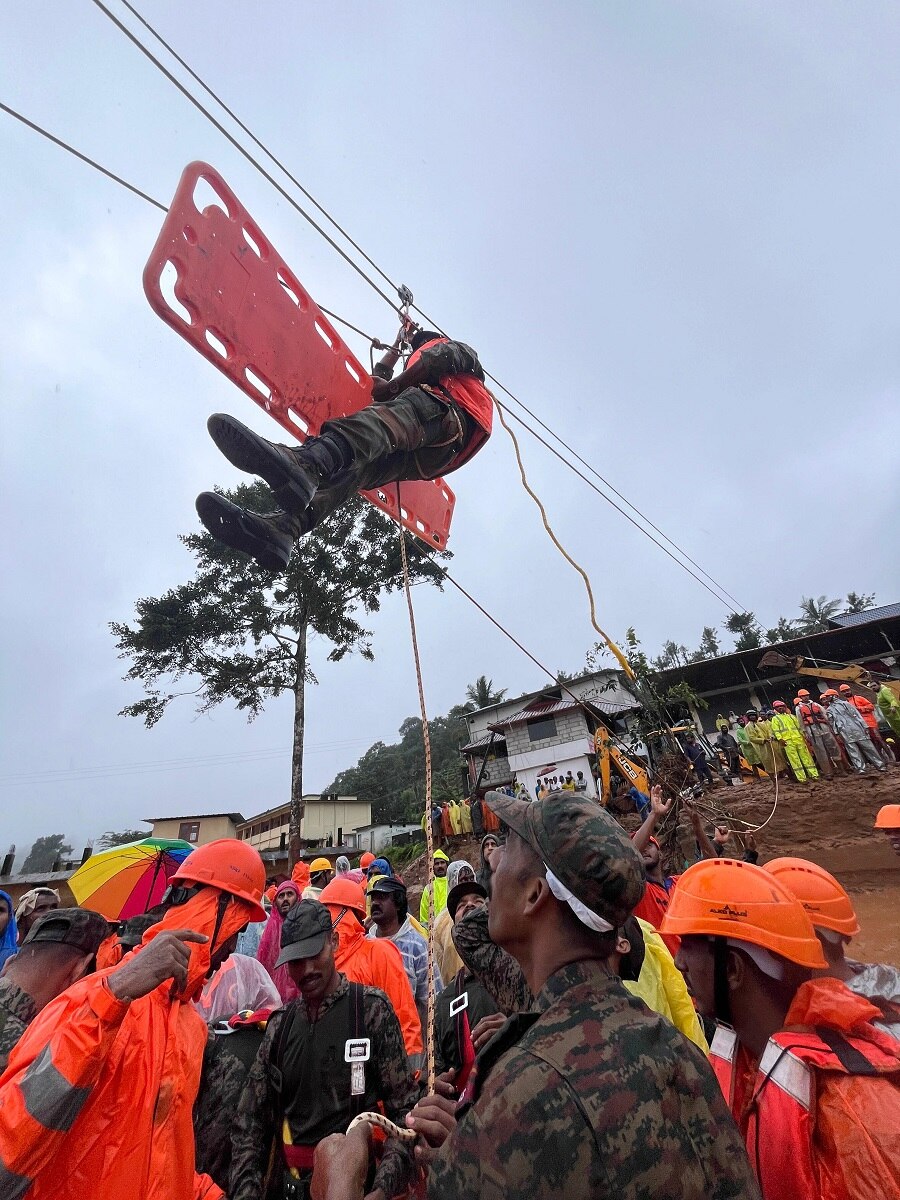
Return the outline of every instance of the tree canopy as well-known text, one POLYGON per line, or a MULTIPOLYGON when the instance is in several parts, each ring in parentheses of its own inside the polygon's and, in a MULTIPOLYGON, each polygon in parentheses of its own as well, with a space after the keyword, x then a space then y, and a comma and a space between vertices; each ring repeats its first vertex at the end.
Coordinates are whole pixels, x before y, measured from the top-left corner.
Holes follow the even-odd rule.
MULTIPOLYGON (((306 684, 317 682, 307 660, 308 637, 314 633, 331 645, 328 660, 336 663, 351 652, 374 659, 371 634, 360 617, 379 611, 382 595, 402 587, 401 554, 397 526, 375 507, 357 496, 351 499, 299 542, 285 572, 274 575, 204 532, 182 535, 180 539, 197 561, 193 578, 157 596, 136 601, 134 624, 112 623, 119 656, 132 662, 125 679, 141 683, 146 696, 121 710, 152 727, 177 697, 189 694, 201 714, 228 700, 253 720, 270 699, 289 692, 294 698, 293 747, 290 786, 292 859, 300 853, 306 684)), ((408 541, 410 579, 440 585, 442 576, 432 557, 449 557, 446 552, 430 555, 414 538, 408 541)), ((238 504, 258 512, 271 511, 273 499, 263 483, 253 483, 222 493, 238 504)))
POLYGON ((67 843, 64 834, 58 833, 38 838, 34 841, 21 869, 22 874, 36 873, 44 871, 50 871, 57 859, 64 859, 73 853, 72 846, 67 843))
POLYGON ((102 850, 139 841, 151 836, 147 830, 127 829, 119 832, 107 831, 96 840, 95 849, 102 850))

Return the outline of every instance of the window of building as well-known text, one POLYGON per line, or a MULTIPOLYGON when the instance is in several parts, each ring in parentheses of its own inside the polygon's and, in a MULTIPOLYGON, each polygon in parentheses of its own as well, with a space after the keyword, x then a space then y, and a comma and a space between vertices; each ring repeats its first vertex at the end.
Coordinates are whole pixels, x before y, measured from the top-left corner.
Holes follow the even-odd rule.
POLYGON ((551 717, 538 718, 527 723, 527 727, 530 741, 534 742, 547 739, 553 738, 557 736, 557 728, 555 718, 551 717))
POLYGON ((200 822, 191 822, 189 821, 180 823, 178 838, 193 844, 197 843, 199 838, 200 822))

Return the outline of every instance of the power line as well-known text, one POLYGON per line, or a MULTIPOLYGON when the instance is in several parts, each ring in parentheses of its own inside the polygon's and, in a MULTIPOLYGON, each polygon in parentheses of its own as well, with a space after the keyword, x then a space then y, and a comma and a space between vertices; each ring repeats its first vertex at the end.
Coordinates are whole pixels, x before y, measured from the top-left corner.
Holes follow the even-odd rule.
POLYGON ((0 102, 0 109, 49 141, 66 151, 150 204, 164 212, 168 211, 166 206, 140 189, 101 165, 69 144, 27 118, 23 115, 4 103, 0 102))
MULTIPOLYGON (((718 592, 681 561, 655 537, 645 529, 619 505, 603 492, 561 453, 519 416, 506 408, 508 415, 518 423, 597 494, 630 522, 633 526, 666 554, 674 563, 685 571, 720 603, 730 609, 730 604, 722 597, 730 595, 713 580, 718 592)), ((165 205, 79 151, 63 140, 54 136, 7 105, 0 102, 0 108, 27 126, 90 166, 163 212, 169 211, 165 205)), ((373 341, 365 332, 345 319, 327 309, 322 308, 323 313, 367 339, 373 341)), ((509 390, 492 376, 488 377, 525 410, 531 412, 509 390)), ((693 562, 680 548, 663 534, 660 535, 676 548, 683 557, 693 562)), ((552 436, 565 447, 566 443, 550 430, 552 436)), ((623 501, 635 511, 640 511, 622 496, 623 501)), ((416 308, 426 320, 431 321, 427 314, 416 308)), ((549 429, 540 419, 536 418, 543 428, 549 429)), ((697 567, 709 579, 713 578, 697 567)), ((595 475, 598 473, 589 467, 595 475)), ((742 612, 746 610, 738 605, 742 612)), ((581 462, 580 456, 575 455, 581 462)), ((95 4, 100 0, 93 0, 95 4)))
MULTIPOLYGON (((399 286, 362 248, 285 166, 186 61, 157 31, 128 0, 121 1, 128 10, 222 109, 254 143, 315 206, 331 224, 382 278, 397 292, 399 286)), ((382 290, 286 192, 273 178, 143 44, 100 0, 92 1, 229 141, 323 236, 396 312, 397 306, 382 290)), ((574 458, 610 490, 711 583, 721 595, 706 587, 726 609, 743 612, 747 609, 615 487, 496 377, 488 373, 488 378, 560 444, 566 452, 574 458)), ((413 308, 433 327, 445 332, 420 306, 413 304, 413 308)), ((628 515, 598 488, 593 487, 597 493, 623 515, 628 515)), ((563 463, 584 479, 567 458, 557 455, 563 463)), ((534 430, 518 417, 523 427, 537 437, 534 430)), ((630 518, 634 526, 649 536, 637 522, 630 518)), ((661 544, 654 538, 650 538, 657 546, 661 544)), ((673 555, 669 554, 672 559, 682 565, 673 555)))
POLYGON ((91 0, 125 36, 145 55, 197 110, 201 112, 241 155, 257 169, 260 173, 278 192, 309 224, 313 226, 354 271, 358 273, 385 301, 395 312, 399 312, 399 304, 382 289, 299 203, 277 181, 265 168, 213 115, 140 40, 132 31, 111 12, 101 0, 91 0))

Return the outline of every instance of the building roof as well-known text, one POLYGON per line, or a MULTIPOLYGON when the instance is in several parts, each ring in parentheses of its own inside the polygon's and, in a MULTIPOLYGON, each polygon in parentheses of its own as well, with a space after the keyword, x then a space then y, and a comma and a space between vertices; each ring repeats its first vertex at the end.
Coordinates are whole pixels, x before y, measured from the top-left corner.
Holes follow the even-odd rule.
POLYGON ((872 622, 900 616, 900 602, 895 603, 865 610, 863 612, 839 614, 832 619, 833 624, 843 628, 848 628, 865 624, 872 622))
MULTIPOLYGON (((369 801, 361 800, 356 795, 348 796, 333 794, 305 794, 302 798, 303 804, 322 803, 370 803, 369 801)), ((290 810, 290 800, 246 818, 241 817, 238 823, 242 825, 250 824, 290 810)))
POLYGON ((476 737, 466 744, 460 747, 461 752, 473 751, 477 749, 486 749, 492 742, 495 747, 505 746, 505 739, 502 734, 489 728, 486 732, 476 737))
POLYGON ((581 708, 581 703, 569 698, 552 701, 543 701, 532 703, 513 715, 497 723, 501 726, 509 726, 526 722, 532 719, 545 717, 566 711, 581 708))
POLYGON ((181 822, 201 820, 220 817, 227 817, 231 820, 233 824, 239 824, 244 822, 244 817, 239 813, 230 813, 216 812, 214 813, 191 814, 170 816, 160 816, 152 818, 142 818, 143 822, 149 824, 166 821, 177 821, 181 822))
POLYGON ((77 868, 73 868, 54 872, 48 871, 25 874, 16 874, 4 876, 0 876, 0 887, 5 888, 7 884, 15 886, 26 884, 36 887, 41 886, 49 886, 55 883, 62 883, 67 881, 74 875, 77 868))

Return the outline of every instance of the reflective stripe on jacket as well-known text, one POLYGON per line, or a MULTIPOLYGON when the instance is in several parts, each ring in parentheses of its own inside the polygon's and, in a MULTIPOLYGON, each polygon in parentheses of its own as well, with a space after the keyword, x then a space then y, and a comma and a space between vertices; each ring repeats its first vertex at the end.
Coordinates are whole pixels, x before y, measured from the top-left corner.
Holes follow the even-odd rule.
POLYGON ((770 722, 773 735, 778 741, 787 742, 802 740, 802 734, 795 716, 786 712, 779 712, 772 717, 770 722))
POLYGON ((750 1088, 749 1059, 732 1030, 720 1026, 712 1042, 710 1062, 740 1127, 765 1200, 869 1200, 877 1196, 896 1196, 900 1169, 900 1046, 869 1023, 879 1017, 879 1010, 835 979, 817 979, 801 986, 786 1019, 790 1026, 769 1039, 750 1088))

